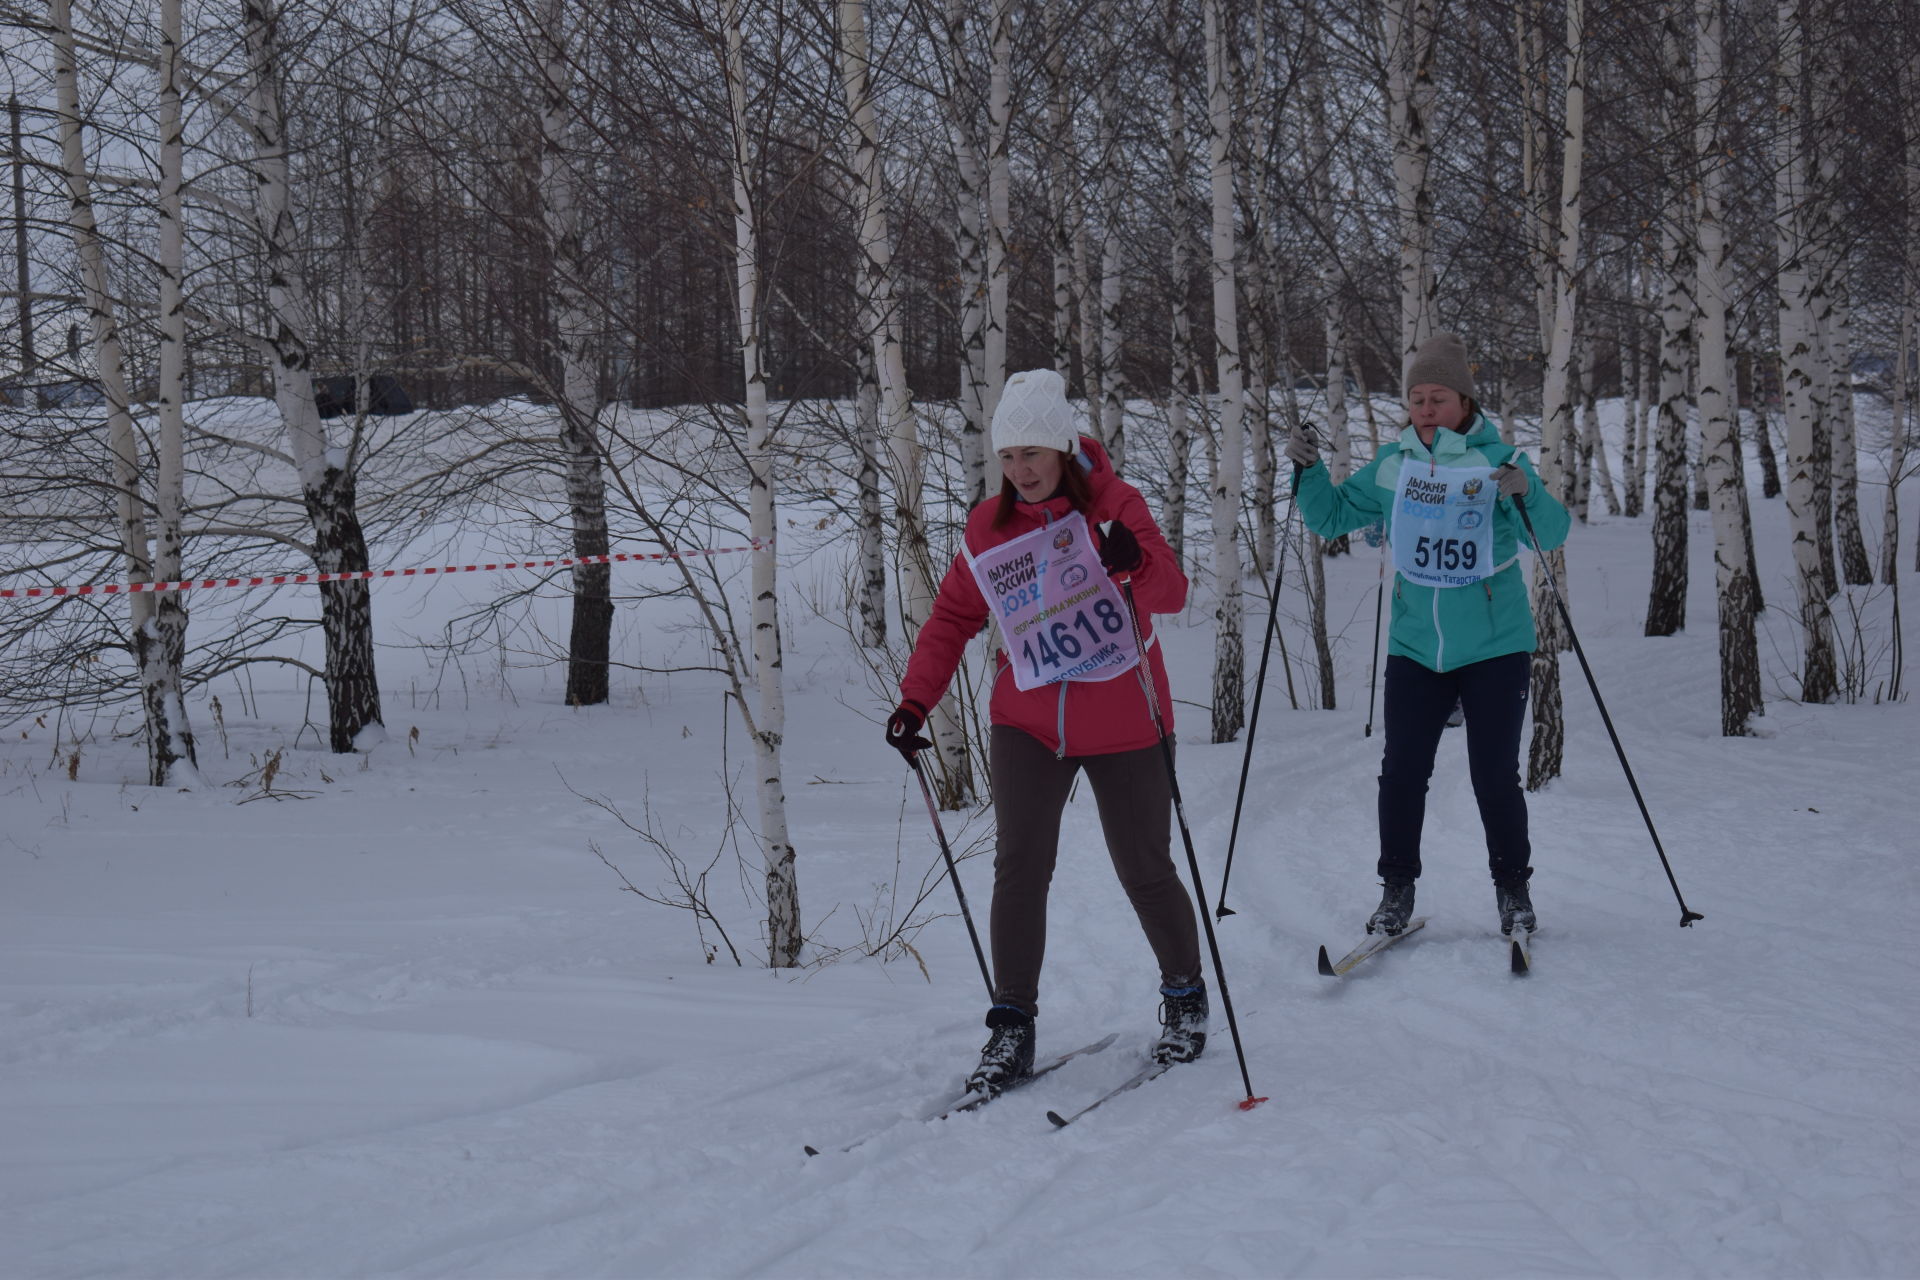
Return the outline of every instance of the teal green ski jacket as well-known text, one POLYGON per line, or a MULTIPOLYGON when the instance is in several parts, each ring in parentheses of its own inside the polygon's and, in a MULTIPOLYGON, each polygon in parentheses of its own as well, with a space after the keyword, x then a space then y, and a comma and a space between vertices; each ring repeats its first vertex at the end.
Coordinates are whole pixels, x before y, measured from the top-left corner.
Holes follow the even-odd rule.
MULTIPOLYGON (((1506 566, 1485 580, 1464 586, 1436 588, 1410 582, 1395 573, 1389 652, 1406 656, 1435 671, 1448 671, 1501 655, 1534 650, 1537 640, 1527 586, 1516 559, 1520 542, 1532 544, 1511 499, 1500 498, 1494 508, 1494 562, 1506 566)), ((1541 543, 1534 550, 1552 550, 1562 544, 1571 525, 1568 510, 1547 491, 1526 455, 1501 441, 1495 426, 1481 413, 1464 433, 1440 429, 1431 452, 1409 425, 1396 443, 1383 446, 1377 458, 1337 485, 1323 462, 1295 471, 1294 498, 1308 528, 1328 539, 1381 522, 1392 537, 1391 509, 1404 465, 1493 468, 1512 460, 1531 480, 1524 504, 1541 543)))

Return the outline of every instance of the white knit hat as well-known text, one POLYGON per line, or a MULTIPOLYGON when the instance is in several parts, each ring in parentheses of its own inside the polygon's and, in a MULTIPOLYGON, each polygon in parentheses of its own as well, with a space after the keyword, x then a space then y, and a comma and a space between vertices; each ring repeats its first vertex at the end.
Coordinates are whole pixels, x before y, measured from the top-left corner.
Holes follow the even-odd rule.
POLYGON ((1013 447, 1036 446, 1072 453, 1078 448, 1078 433, 1075 415, 1067 401, 1065 380, 1055 370, 1043 368, 1014 373, 1007 380, 991 424, 992 447, 996 451, 1013 447))

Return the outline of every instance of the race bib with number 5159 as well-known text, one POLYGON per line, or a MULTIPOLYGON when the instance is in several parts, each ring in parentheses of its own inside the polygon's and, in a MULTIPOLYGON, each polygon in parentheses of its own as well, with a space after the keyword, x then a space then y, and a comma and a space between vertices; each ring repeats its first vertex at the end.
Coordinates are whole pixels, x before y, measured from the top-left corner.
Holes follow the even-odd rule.
POLYGON ((1473 584, 1494 573, 1492 526, 1497 489, 1489 468, 1428 468, 1409 464, 1403 465, 1392 513, 1392 541, 1395 570, 1406 580, 1431 587, 1446 588, 1473 584))

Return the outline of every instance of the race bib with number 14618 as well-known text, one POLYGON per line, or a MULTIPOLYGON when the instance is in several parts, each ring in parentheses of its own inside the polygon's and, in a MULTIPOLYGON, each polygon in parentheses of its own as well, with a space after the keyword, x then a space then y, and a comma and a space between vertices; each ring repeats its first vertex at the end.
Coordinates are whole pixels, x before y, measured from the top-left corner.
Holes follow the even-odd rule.
POLYGON ((1105 681, 1123 674, 1138 665, 1139 652, 1126 616, 1124 600, 1099 561, 1085 516, 1074 511, 1065 517, 970 558, 970 569, 997 623, 1018 689, 1028 690, 1064 680, 1105 681))

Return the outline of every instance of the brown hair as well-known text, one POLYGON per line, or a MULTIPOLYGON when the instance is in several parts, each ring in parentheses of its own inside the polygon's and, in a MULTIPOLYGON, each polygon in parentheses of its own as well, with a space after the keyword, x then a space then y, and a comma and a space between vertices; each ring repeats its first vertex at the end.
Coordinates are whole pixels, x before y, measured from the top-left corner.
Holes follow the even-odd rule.
MULTIPOLYGON (((1067 498, 1073 509, 1084 514, 1090 511, 1093 499, 1087 472, 1080 467, 1078 452, 1063 452, 1064 459, 1060 486, 1056 493, 1067 498)), ((1011 519, 1020 496, 1011 481, 1004 476, 992 525, 996 529, 1004 527, 1011 519)))

